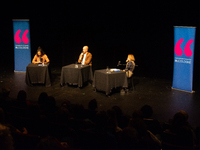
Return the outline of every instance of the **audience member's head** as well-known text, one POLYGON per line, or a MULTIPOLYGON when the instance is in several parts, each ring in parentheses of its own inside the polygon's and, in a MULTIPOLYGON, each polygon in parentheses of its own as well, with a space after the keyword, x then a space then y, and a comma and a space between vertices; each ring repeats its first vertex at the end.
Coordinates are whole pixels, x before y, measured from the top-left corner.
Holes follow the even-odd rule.
POLYGON ((116 114, 115 110, 111 109, 108 109, 107 111, 108 121, 108 125, 113 127, 117 127, 118 125, 116 114))
POLYGON ((56 104, 55 98, 52 96, 48 96, 48 107, 53 110, 55 110, 56 104))
POLYGON ((138 133, 138 137, 141 138, 147 135, 147 127, 143 119, 141 118, 132 118, 129 123, 129 126, 135 128, 136 129, 138 133))
POLYGON ((186 112, 182 110, 182 111, 177 112, 174 116, 173 119, 173 125, 180 126, 188 125, 187 124, 187 122, 188 116, 186 112))
POLYGON ((95 124, 96 122, 97 127, 103 129, 107 124, 107 115, 105 111, 99 111, 101 112, 97 112, 96 117, 95 124))
POLYGON ((72 109, 73 109, 72 112, 73 110, 72 114, 73 112, 74 118, 79 119, 84 119, 85 115, 85 110, 83 106, 84 105, 79 104, 75 104, 72 109))
POLYGON ((39 103, 41 110, 45 113, 54 113, 56 109, 56 102, 54 97, 52 96, 46 96, 48 97, 44 96, 44 99, 41 99, 40 104, 39 103))
POLYGON ((38 105, 39 103, 40 107, 42 107, 46 104, 48 100, 48 96, 46 92, 42 92, 39 96, 38 101, 38 105))
POLYGON ((170 131, 173 133, 177 134, 179 137, 180 144, 186 146, 192 146, 194 143, 194 133, 192 128, 189 124, 187 120, 188 119, 188 115, 185 111, 181 110, 179 111, 174 115, 171 126, 170 127, 170 131))
POLYGON ((177 112, 184 115, 186 120, 188 120, 189 117, 186 111, 182 110, 181 110, 177 112))
POLYGON ((113 110, 116 112, 117 122, 118 122, 118 126, 122 129, 128 126, 129 121, 130 117, 128 115, 124 115, 120 107, 118 106, 113 106, 112 109, 113 110))
POLYGON ((94 99, 90 101, 88 105, 88 109, 93 110, 95 110, 97 107, 97 103, 96 99, 94 99))
POLYGON ((144 105, 141 109, 143 116, 143 118, 148 118, 152 116, 153 112, 153 111, 152 107, 148 105, 144 105))
POLYGON ((185 111, 181 110, 182 111, 178 111, 174 116, 172 120, 171 131, 172 132, 173 132, 175 133, 180 131, 178 130, 185 126, 189 126, 189 125, 188 121, 187 123, 188 115, 185 111))
POLYGON ((61 105, 61 107, 64 107, 70 111, 71 107, 71 104, 69 100, 65 100, 61 105))
POLYGON ((27 95, 25 91, 24 90, 20 90, 18 93, 17 97, 17 101, 25 102, 27 97, 27 95))
POLYGON ((10 132, 9 128, 1 124, 0 125, 0 149, 5 150, 14 150, 13 141, 13 139, 10 133, 10 132))
POLYGON ((112 109, 115 110, 117 116, 119 116, 123 115, 121 108, 118 106, 113 106, 112 109))
POLYGON ((42 92, 39 96, 38 101, 39 104, 43 102, 43 101, 48 99, 48 96, 46 92, 42 92))
POLYGON ((70 115, 68 109, 65 107, 60 107, 57 113, 57 118, 59 123, 67 123, 70 115))

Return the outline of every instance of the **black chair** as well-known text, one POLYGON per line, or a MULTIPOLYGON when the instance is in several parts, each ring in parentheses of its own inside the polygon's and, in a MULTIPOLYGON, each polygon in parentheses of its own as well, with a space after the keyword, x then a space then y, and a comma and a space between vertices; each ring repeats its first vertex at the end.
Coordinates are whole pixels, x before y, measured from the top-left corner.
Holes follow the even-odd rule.
MULTIPOLYGON (((130 77, 128 77, 128 89, 131 91, 135 89, 133 77, 133 75, 130 77)), ((126 64, 121 64, 121 61, 118 61, 117 67, 120 69, 123 69, 119 66, 122 66, 124 68, 125 65, 126 67, 126 64)), ((138 67, 138 65, 135 65, 135 67, 138 67)))
MULTIPOLYGON (((135 89, 134 78, 132 73, 132 76, 127 78, 128 80, 128 88, 131 90, 129 91, 133 91, 135 89)), ((134 65, 137 66, 139 65, 134 65)), ((134 70, 135 72, 135 69, 134 70)))
POLYGON ((130 90, 131 91, 135 89, 134 85, 133 76, 133 74, 130 78, 126 78, 128 79, 128 87, 130 90))

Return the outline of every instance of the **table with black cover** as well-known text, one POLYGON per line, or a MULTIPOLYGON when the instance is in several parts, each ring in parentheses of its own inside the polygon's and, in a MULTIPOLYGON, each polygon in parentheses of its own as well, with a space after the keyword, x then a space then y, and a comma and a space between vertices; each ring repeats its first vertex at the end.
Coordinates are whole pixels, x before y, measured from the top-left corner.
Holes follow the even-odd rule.
POLYGON ((50 72, 49 65, 50 64, 43 64, 45 65, 37 64, 30 63, 26 68, 26 76, 25 81, 27 85, 32 86, 35 84, 43 84, 47 87, 51 86, 50 72))
POLYGON ((102 91, 106 92, 106 95, 109 95, 112 89, 115 88, 120 87, 127 88, 128 86, 127 77, 125 72, 123 71, 116 71, 107 73, 106 69, 101 69, 103 70, 97 70, 94 72, 93 87, 95 90, 102 91))
POLYGON ((88 81, 92 81, 93 79, 93 74, 91 66, 87 65, 76 64, 69 64, 71 65, 63 66, 61 72, 61 76, 60 85, 63 86, 63 85, 68 83, 70 85, 78 85, 78 87, 82 87, 84 83, 88 81), (75 67, 75 65, 79 66, 77 67, 75 67))

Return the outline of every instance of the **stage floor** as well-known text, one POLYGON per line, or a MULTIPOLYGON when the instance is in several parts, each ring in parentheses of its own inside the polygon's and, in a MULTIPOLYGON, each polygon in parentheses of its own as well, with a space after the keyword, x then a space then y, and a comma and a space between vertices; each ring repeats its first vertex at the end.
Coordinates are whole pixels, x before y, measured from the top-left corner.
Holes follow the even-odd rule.
POLYGON ((122 109, 123 113, 127 115, 131 115, 134 110, 140 109, 144 105, 146 104, 151 105, 154 111, 153 118, 157 118, 160 122, 166 122, 171 119, 176 112, 180 110, 185 110, 189 115, 189 122, 194 126, 200 126, 200 118, 199 120, 200 112, 199 108, 200 106, 200 91, 198 90, 193 93, 189 93, 171 89, 172 84, 172 80, 142 77, 134 76, 135 90, 130 93, 124 95, 120 94, 120 91, 114 91, 110 96, 106 96, 104 92, 94 92, 91 84, 86 85, 82 88, 78 88, 75 86, 68 86, 66 85, 62 87, 60 85, 60 75, 61 69, 57 69, 53 68, 51 72, 52 72, 52 87, 46 87, 41 85, 30 87, 26 85, 25 80, 25 73, 23 72, 4 71, 0 72, 0 89, 5 85, 11 87, 10 97, 16 98, 19 90, 25 90, 27 93, 27 99, 34 103, 37 102, 38 97, 41 92, 47 92, 48 96, 52 96, 56 99, 56 103, 59 107, 64 100, 69 100, 73 104, 82 104, 86 109, 89 101, 93 99, 96 99, 98 103, 98 111, 106 110, 116 105, 122 109))

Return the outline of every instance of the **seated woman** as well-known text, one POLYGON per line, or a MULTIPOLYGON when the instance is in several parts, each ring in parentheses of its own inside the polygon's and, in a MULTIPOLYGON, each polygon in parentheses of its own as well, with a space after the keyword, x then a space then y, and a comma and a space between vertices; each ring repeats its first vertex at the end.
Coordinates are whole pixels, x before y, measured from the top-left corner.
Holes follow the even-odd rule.
POLYGON ((37 52, 34 57, 32 61, 32 63, 36 64, 41 63, 49 63, 50 61, 47 56, 44 52, 40 46, 39 46, 37 50, 37 52))
POLYGON ((129 54, 126 61, 127 62, 126 67, 124 71, 126 71, 126 74, 128 78, 131 78, 134 70, 135 68, 135 61, 134 63, 135 59, 135 58, 133 54, 129 54))
POLYGON ((128 84, 130 88, 131 91, 133 88, 133 79, 132 78, 133 72, 135 68, 135 61, 134 63, 135 59, 135 58, 133 54, 129 54, 126 61, 127 62, 125 70, 122 71, 125 71, 128 79, 128 84))

